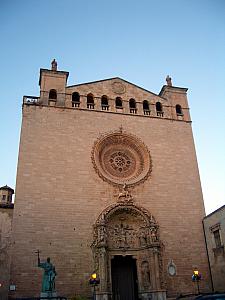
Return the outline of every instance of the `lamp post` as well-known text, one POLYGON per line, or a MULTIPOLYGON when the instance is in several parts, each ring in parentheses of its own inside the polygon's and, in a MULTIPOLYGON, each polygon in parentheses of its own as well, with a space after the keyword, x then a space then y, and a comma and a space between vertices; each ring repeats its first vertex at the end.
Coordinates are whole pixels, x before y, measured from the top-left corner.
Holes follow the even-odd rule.
POLYGON ((89 281, 90 285, 93 286, 93 300, 96 300, 96 286, 100 283, 100 279, 98 278, 97 277, 97 273, 95 272, 94 271, 91 275, 91 277, 89 281))
POLYGON ((192 279, 193 282, 196 282, 198 291, 198 294, 200 294, 199 283, 201 279, 201 275, 198 270, 194 270, 193 272, 192 279))

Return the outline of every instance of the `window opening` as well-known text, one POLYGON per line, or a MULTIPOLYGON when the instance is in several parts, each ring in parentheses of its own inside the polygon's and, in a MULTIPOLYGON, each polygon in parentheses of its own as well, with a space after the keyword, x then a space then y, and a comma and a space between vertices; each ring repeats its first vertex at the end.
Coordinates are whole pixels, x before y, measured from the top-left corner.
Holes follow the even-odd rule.
POLYGON ((220 248, 222 245, 220 235, 219 229, 218 229, 214 231, 213 232, 215 242, 216 248, 220 248))
POLYGON ((145 115, 150 115, 150 111, 149 104, 147 100, 144 100, 143 103, 143 110, 145 115))
POLYGON ((156 102, 156 110, 157 116, 163 117, 163 113, 164 115, 162 108, 162 104, 160 102, 156 102))
POLYGON ((108 100, 107 96, 103 95, 101 99, 101 104, 102 110, 109 110, 108 100))
POLYGON ((87 97, 87 108, 90 109, 94 109, 94 104, 95 106, 94 101, 94 96, 92 94, 88 94, 87 97))
POLYGON ((56 100, 57 98, 57 93, 55 89, 51 89, 49 93, 49 99, 52 99, 56 100))
POLYGON ((123 108, 122 101, 123 100, 119 97, 116 97, 116 108, 121 109, 123 108))
POLYGON ((129 101, 130 113, 136 114, 137 112, 136 103, 135 99, 131 98, 129 101))
POLYGON ((181 106, 178 104, 176 106, 176 113, 178 116, 182 116, 183 114, 181 106))
POLYGON ((74 92, 72 95, 72 107, 79 107, 80 105, 80 96, 78 92, 74 92))

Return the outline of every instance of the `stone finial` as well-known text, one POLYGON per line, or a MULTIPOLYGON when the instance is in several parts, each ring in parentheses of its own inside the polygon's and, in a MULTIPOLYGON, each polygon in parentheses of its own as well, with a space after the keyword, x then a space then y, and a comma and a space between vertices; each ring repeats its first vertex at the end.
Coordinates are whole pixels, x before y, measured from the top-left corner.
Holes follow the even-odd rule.
POLYGON ((168 86, 172 86, 172 80, 170 76, 168 75, 167 74, 166 81, 168 86))
POLYGON ((57 71, 57 62, 54 58, 53 61, 51 63, 52 67, 52 71, 57 71))

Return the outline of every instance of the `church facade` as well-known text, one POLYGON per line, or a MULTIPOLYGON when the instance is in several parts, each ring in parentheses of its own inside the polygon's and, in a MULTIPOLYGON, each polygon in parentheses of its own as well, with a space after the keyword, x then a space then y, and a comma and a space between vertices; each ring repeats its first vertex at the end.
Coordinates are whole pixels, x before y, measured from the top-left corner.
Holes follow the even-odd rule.
POLYGON ((173 86, 169 77, 158 95, 118 77, 75 85, 67 86, 68 72, 57 70, 57 64, 54 59, 51 69, 40 69, 40 97, 23 96, 23 115, 19 154, 13 224, 13 243, 11 273, 11 283, 17 288, 10 293, 11 297, 39 296, 41 287, 41 271, 37 267, 37 249, 43 261, 49 256, 56 269, 56 288, 58 295, 70 297, 77 295, 90 297, 91 291, 89 280, 92 272, 96 272, 100 282, 96 289, 97 299, 164 299, 176 296, 181 293, 196 293, 196 285, 190 280, 194 269, 199 269, 203 279, 200 284, 201 291, 209 291, 210 284, 207 257, 202 226, 202 219, 205 215, 187 98, 187 89, 173 86))

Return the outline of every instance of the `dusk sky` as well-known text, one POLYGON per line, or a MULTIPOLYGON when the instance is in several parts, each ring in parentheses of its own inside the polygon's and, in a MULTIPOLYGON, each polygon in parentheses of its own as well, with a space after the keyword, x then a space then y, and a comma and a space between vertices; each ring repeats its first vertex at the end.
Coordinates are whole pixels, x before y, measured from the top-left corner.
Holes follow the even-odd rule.
POLYGON ((57 60, 59 70, 70 71, 68 85, 98 80, 117 76, 158 94, 165 81, 166 75, 171 75, 174 86, 187 87, 191 118, 206 211, 207 214, 225 204, 225 0, 173 0, 169 1, 137 0, 40 0, 0 0, 0 87, 0 142, 0 186, 7 185, 15 189, 19 141, 21 123, 23 95, 39 96, 39 68, 49 68, 53 57, 57 60))

